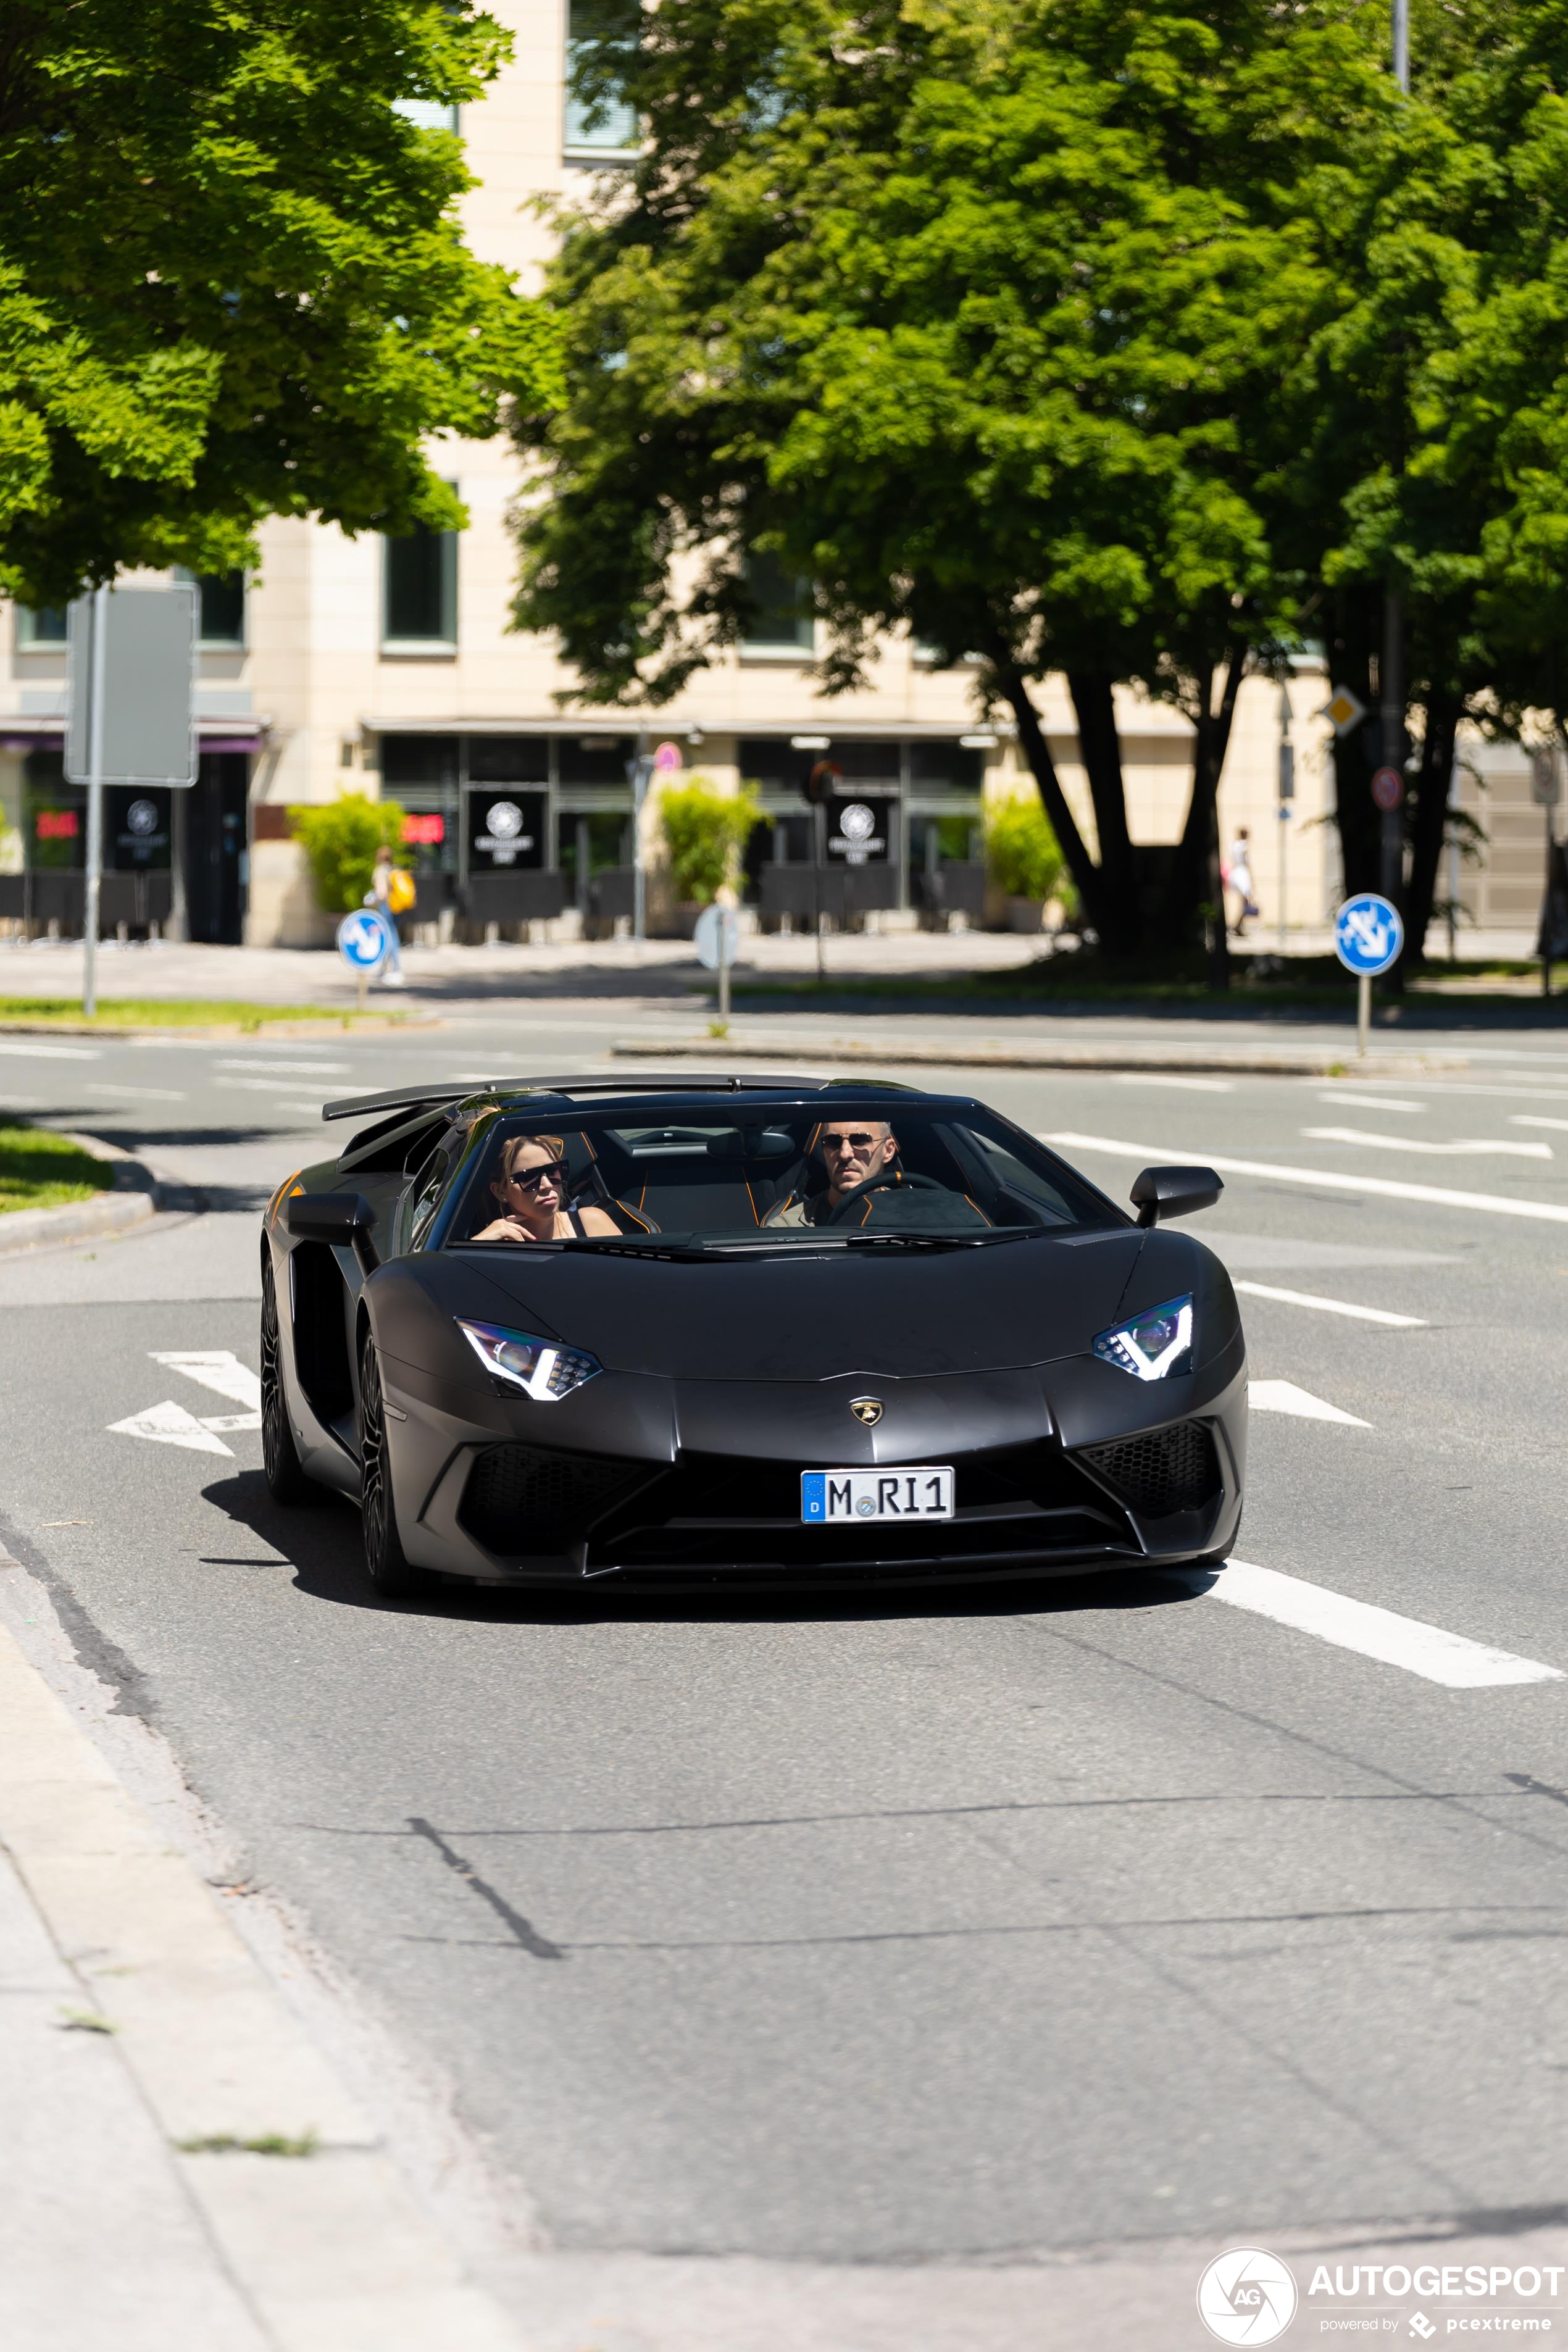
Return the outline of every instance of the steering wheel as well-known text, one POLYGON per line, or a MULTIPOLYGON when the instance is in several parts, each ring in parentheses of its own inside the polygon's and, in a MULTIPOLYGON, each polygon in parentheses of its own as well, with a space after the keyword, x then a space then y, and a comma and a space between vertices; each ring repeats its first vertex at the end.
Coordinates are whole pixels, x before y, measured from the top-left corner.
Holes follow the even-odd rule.
POLYGON ((921 1173, 886 1170, 866 1180, 847 1193, 826 1221, 828 1226, 837 1225, 844 1220, 848 1210, 869 1193, 881 1189, 917 1189, 946 1192, 950 1188, 937 1180, 921 1173))

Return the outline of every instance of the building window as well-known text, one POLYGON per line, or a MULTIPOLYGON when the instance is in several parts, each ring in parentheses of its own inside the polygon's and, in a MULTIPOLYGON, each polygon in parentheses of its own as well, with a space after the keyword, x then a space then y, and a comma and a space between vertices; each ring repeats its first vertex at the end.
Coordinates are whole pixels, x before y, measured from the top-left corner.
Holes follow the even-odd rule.
POLYGON ((639 0, 569 0, 567 26, 567 88, 564 138, 565 153, 591 160, 636 155, 639 128, 635 110, 619 96, 614 83, 617 58, 630 58, 641 37, 639 0), (591 73, 595 83, 592 95, 578 90, 591 73))
POLYGON ((410 534, 384 539, 383 644, 389 650, 456 650, 458 628, 458 534, 417 526, 410 534))
POLYGON ((798 650, 809 653, 814 647, 814 625, 809 608, 809 583, 787 572, 775 553, 756 551, 747 559, 746 583, 751 609, 742 639, 745 650, 798 650))
POLYGON ((66 607, 49 607, 33 608, 18 604, 16 608, 16 641, 18 647, 27 650, 51 648, 65 645, 68 635, 68 619, 66 607))
POLYGON ((202 646, 243 648, 246 639, 246 585, 244 573, 237 571, 226 573, 200 575, 196 582, 199 598, 199 636, 202 646))
POLYGON ((442 101, 407 99, 393 101, 393 110, 419 128, 459 133, 460 110, 458 106, 442 101))

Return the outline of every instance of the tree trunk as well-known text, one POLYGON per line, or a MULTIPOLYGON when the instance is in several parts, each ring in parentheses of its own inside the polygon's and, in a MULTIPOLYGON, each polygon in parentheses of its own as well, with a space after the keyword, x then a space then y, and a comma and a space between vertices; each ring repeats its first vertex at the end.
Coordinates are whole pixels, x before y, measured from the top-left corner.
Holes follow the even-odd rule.
POLYGON ((1097 926, 1104 951, 1114 958, 1136 955, 1144 936, 1138 899, 1136 869, 1127 821, 1124 783, 1110 677, 1101 674, 1068 671, 1068 683, 1078 722, 1080 755, 1088 778, 1099 839, 1100 887, 1106 919, 1097 926))
POLYGON ((1193 785, 1186 818, 1158 919, 1159 942, 1167 951, 1177 952, 1191 944, 1196 910, 1205 902, 1215 910, 1208 925, 1210 984, 1222 991, 1228 989, 1230 970, 1218 842, 1217 793, 1232 731, 1238 693, 1250 647, 1237 647, 1224 668, 1218 711, 1214 710, 1215 673, 1211 667, 1197 673, 1193 785))
POLYGON ((1015 715, 1018 726, 1020 744, 1028 761, 1047 816, 1061 849, 1088 919, 1102 941, 1106 935, 1101 868, 1093 863, 1064 795, 1044 730, 1022 678, 998 662, 996 667, 999 685, 1015 715))
POLYGON ((1411 867, 1405 905, 1405 943, 1394 977, 1401 981, 1406 972, 1418 970, 1425 961, 1425 940, 1431 918, 1446 833, 1446 821, 1460 702, 1457 696, 1433 692, 1428 700, 1413 824, 1410 829, 1411 867))

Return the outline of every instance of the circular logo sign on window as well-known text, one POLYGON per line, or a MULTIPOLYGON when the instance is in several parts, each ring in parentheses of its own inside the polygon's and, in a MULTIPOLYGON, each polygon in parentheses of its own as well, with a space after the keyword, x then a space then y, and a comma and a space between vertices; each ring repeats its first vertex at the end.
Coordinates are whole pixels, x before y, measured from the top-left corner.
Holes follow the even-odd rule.
POLYGON ((1289 2325, 1297 2310, 1298 2292, 1294 2276, 1282 2260, 1266 2250, 1243 2248, 1230 2250, 1209 2263, 1201 2276, 1197 2296, 1198 2315, 1211 2336, 1227 2346, 1261 2346, 1274 2343, 1289 2325))
POLYGON ((876 821, 872 811, 864 803, 853 803, 844 809, 839 819, 841 834, 849 841, 858 843, 868 841, 875 831, 876 821))
POLYGON ((509 801, 500 801, 489 807, 486 821, 489 835, 500 840, 512 840, 522 831, 523 814, 516 803, 509 801))
POLYGON ((148 799, 140 798, 131 803, 126 814, 127 826, 132 833, 139 836, 149 836, 158 828, 159 814, 156 804, 148 799))

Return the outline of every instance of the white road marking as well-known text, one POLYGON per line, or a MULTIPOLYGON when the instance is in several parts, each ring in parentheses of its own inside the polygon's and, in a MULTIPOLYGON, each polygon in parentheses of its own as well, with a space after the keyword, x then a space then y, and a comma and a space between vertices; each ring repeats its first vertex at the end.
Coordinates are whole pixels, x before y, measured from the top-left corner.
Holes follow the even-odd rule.
POLYGON ((1222 1174, 1237 1174, 1314 1188, 1424 1202, 1545 1222, 1568 1223, 1568 1205, 1484 1194, 1312 1168, 1255 1161, 1215 1155, 1206 1150, 1137 1144, 1070 1131, 1053 1131, 1040 1138, 1055 1148, 1100 1151, 1152 1164, 1176 1162, 1211 1166, 1222 1174))
POLYGON ((1308 1419, 1367 1428, 1373 1425, 1324 1401, 1286 1380, 1249 1381, 1247 1393, 1248 1405, 1252 1411, 1270 1412, 1308 1419))
POLYGON ((1406 1099, 1380 1097, 1359 1093, 1323 1091, 1317 1097, 1321 1102, 1405 1112, 1424 1112, 1429 1108, 1428 1104, 1406 1099))
POLYGON ((157 1099, 172 1101, 184 1101, 187 1097, 184 1091, 149 1086, 125 1087, 107 1084, 100 1081, 90 1081, 89 1086, 93 1095, 136 1099, 157 1099))
POLYGON ((0 1039, 0 1055, 33 1058, 94 1059, 101 1058, 99 1049, 5 1037, 0 1039))
POLYGON ((1568 1132, 1568 1120, 1531 1115, 1510 1114, 1510 1123, 1568 1132))
POLYGON ((1433 1156, 1468 1156, 1495 1154, 1534 1159, 1552 1159, 1551 1145, 1513 1139, 1468 1139, 1436 1141, 1406 1136, 1384 1136, 1346 1128, 1303 1128, 1304 1138, 1433 1156))
POLYGON ((167 1401, 108 1426, 111 1433, 122 1433, 233 1459, 232 1451, 219 1437, 175 1401, 167 1401))
POLYGON ((300 1075, 345 1076, 352 1074, 352 1066, 310 1061, 238 1058, 219 1058, 214 1066, 219 1069, 300 1075))
POLYGON ((1141 1072, 1117 1074, 1113 1082, 1127 1085, 1153 1086, 1187 1090, 1218 1093, 1235 1091, 1235 1082, 1215 1077, 1191 1076, 1141 1072))
POLYGON ((1237 1291, 1252 1296, 1396 1328, 1428 1328, 1424 1319, 1326 1297, 1233 1278, 1233 1287, 1237 1291))
POLYGON ((252 1412, 201 1417, 202 1426, 210 1431, 224 1433, 250 1430, 259 1430, 262 1426, 262 1416, 259 1409, 252 1412))
POLYGON ((1449 1688, 1477 1688, 1563 1679, 1562 1671, 1278 1571, 1234 1559, 1222 1570, 1207 1595, 1449 1688))
POLYGON ((195 1382, 254 1412, 260 1412, 261 1391, 258 1375, 240 1361, 231 1350, 180 1351, 149 1351, 150 1360, 165 1367, 181 1371, 195 1382))
POLYGON ((297 1078, 229 1077, 215 1082, 226 1089, 262 1091, 277 1094, 297 1095, 299 1091, 297 1078))

